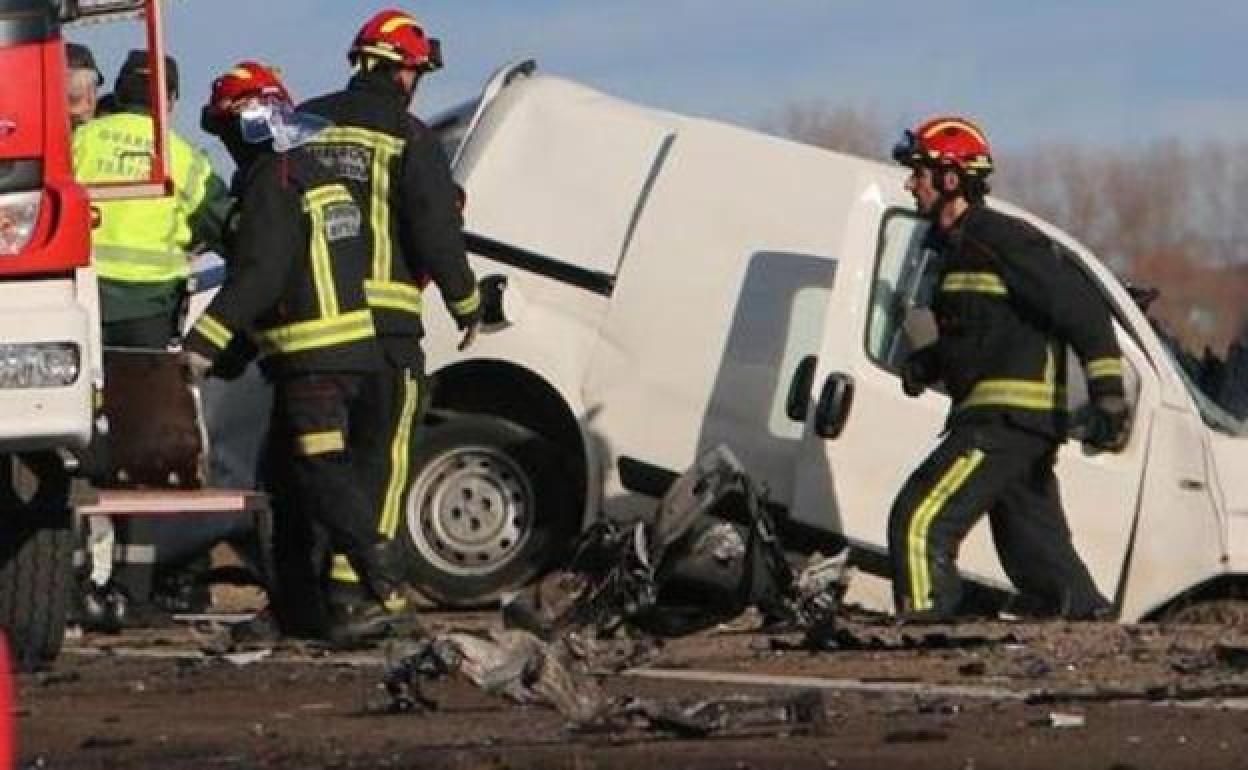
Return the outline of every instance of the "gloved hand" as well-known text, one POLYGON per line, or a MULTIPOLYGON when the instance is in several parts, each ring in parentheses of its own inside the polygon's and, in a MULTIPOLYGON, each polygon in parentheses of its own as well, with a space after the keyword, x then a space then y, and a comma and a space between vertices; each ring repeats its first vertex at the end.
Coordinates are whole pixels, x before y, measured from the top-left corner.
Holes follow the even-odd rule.
POLYGON ((204 382, 213 366, 213 360, 195 351, 184 351, 182 354, 182 362, 186 370, 188 379, 193 384, 198 384, 204 382))
POLYGON ((457 347, 459 351, 463 351, 472 345, 476 338, 483 320, 483 304, 478 304, 475 310, 469 314, 456 316, 455 320, 459 329, 462 333, 461 341, 457 347))
POLYGON ((900 373, 903 391, 909 397, 918 397, 923 393, 927 386, 936 381, 935 366, 935 349, 929 346, 912 352, 907 357, 901 367, 900 373))
POLYGON ((467 349, 474 343, 479 331, 481 321, 479 317, 460 329, 463 335, 457 349, 462 352, 467 349))
POLYGON ((1123 396, 1112 395, 1095 397, 1092 402, 1083 439, 1085 445, 1099 450, 1117 452, 1122 450, 1127 443, 1130 420, 1129 408, 1123 396))

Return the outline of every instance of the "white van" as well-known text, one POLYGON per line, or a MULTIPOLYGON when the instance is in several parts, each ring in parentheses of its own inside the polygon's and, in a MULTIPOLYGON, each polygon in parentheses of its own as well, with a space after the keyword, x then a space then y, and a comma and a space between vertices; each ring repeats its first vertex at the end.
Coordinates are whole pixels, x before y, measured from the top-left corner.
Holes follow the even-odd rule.
MULTIPOLYGON (((435 416, 416 467, 405 526, 423 588, 449 602, 476 601, 530 575, 594 516, 636 513, 709 446, 728 444, 792 522, 843 536, 863 569, 886 577, 886 520, 896 491, 938 438, 949 404, 943 393, 904 397, 896 371, 906 351, 900 317, 924 292, 924 228, 903 188, 905 170, 714 122, 631 105, 561 78, 537 74, 531 61, 500 70, 480 98, 433 121, 453 156, 454 176, 467 193, 466 230, 474 269, 504 287, 504 319, 463 354, 446 314, 428 313, 430 371, 436 373, 435 416)), ((1089 454, 1073 440, 1062 447, 1058 468, 1074 541, 1102 592, 1114 599, 1123 621, 1152 617, 1172 607, 1234 596, 1248 572, 1248 430, 1195 389, 1115 276, 1068 235, 1014 207, 995 199, 990 205, 1028 220, 1066 246, 1112 310, 1135 396, 1130 443, 1121 454, 1089 454)), ((989 588, 1010 590, 983 523, 964 544, 959 563, 967 578, 989 588)), ((864 591, 860 599, 890 610, 887 591, 864 591)))

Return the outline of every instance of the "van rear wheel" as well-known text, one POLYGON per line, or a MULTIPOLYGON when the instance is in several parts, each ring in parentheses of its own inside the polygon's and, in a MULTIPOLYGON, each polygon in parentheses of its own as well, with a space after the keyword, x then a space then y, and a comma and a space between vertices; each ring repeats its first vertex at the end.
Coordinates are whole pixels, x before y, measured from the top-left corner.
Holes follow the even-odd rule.
POLYGON ((401 537, 409 552, 412 584, 437 603, 453 606, 477 606, 496 598, 499 592, 525 584, 549 565, 559 546, 576 528, 575 496, 563 451, 556 444, 514 422, 492 417, 460 417, 428 429, 415 454, 401 537))

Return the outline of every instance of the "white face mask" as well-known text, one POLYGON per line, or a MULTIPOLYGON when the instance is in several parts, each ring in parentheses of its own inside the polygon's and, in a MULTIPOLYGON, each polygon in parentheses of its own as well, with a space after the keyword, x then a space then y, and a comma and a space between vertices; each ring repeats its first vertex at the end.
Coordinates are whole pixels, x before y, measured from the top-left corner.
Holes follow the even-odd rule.
POLYGON ((289 103, 275 99, 259 99, 251 101, 238 112, 243 141, 258 145, 272 140, 275 152, 285 152, 307 143, 315 135, 331 125, 330 121, 318 116, 295 111, 289 103))

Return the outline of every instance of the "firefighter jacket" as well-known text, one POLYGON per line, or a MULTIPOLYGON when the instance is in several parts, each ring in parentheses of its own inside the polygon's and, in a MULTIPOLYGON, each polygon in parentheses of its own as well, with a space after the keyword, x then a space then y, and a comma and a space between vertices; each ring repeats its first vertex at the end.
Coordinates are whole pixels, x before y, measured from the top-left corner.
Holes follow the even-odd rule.
MULTIPOLYGON (((218 246, 229 201, 225 183, 215 174, 206 155, 171 131, 169 135, 169 170, 173 184, 173 195, 159 198, 96 201, 101 223, 92 233, 94 262, 102 279, 124 283, 154 284, 185 280, 190 272, 187 256, 195 244, 218 246)), ((147 181, 151 168, 151 155, 154 150, 152 120, 146 113, 121 112, 89 121, 75 131, 73 143, 74 168, 79 181, 86 183, 147 181)))
POLYGON ((1017 426, 1061 440, 1065 437, 1067 414, 1066 345, 1073 347, 1087 376, 1089 396, 1123 395, 1123 365, 1107 306, 1065 249, 1025 222, 974 204, 948 234, 932 230, 932 244, 942 253, 933 307, 940 335, 931 352, 935 378, 943 380, 952 399, 949 428, 963 422, 1003 417, 1017 426))
POLYGON ((352 183, 376 235, 373 242, 372 264, 366 292, 388 351, 408 346, 403 356, 419 355, 418 339, 423 335, 421 285, 433 280, 461 330, 480 316, 481 304, 474 276, 466 260, 460 211, 446 156, 435 134, 407 111, 407 99, 392 78, 383 73, 355 74, 344 91, 317 98, 301 106, 300 110, 326 117, 335 125, 317 135, 307 147, 329 168, 352 183))
POLYGON ((212 358, 219 365, 252 343, 265 357, 261 365, 271 377, 314 372, 363 372, 380 370, 384 365, 364 291, 371 251, 371 233, 351 192, 301 147, 284 154, 264 153, 239 173, 235 186, 239 199, 236 226, 229 239, 226 281, 186 338, 185 348, 212 358))

